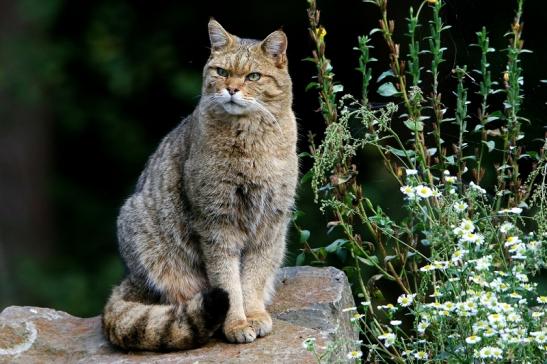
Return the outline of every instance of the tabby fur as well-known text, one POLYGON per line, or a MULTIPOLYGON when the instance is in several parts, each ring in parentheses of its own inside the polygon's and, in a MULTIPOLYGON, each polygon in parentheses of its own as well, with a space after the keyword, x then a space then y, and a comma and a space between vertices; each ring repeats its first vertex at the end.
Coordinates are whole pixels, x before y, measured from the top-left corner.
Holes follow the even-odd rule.
POLYGON ((240 343, 250 342, 272 331, 272 320, 265 308, 274 291, 274 275, 284 259, 287 229, 293 205, 298 174, 296 148, 297 134, 295 118, 292 109, 292 86, 287 67, 287 37, 282 31, 275 31, 262 41, 239 38, 230 34, 214 19, 208 24, 212 51, 203 71, 202 95, 196 109, 165 137, 149 159, 133 193, 121 208, 117 224, 120 253, 127 267, 128 274, 121 284, 114 288, 103 312, 104 333, 110 342, 126 350, 180 350, 201 346, 220 327, 229 342, 240 343))

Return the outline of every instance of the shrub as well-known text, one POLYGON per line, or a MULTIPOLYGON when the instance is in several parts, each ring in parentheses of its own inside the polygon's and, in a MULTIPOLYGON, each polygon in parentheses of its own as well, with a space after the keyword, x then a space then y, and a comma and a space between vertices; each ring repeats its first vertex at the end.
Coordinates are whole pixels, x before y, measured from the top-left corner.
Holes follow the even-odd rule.
MULTIPOLYGON (((367 0, 380 10, 380 26, 357 40, 359 71, 362 77, 361 95, 343 94, 343 86, 335 82, 330 61, 326 57, 325 28, 321 25, 315 0, 308 0, 310 31, 315 47, 309 60, 316 65, 317 75, 309 87, 318 91, 321 110, 326 126, 324 137, 318 146, 310 146, 313 167, 308 175, 320 210, 332 218, 328 228, 344 235, 327 246, 313 247, 308 243, 310 233, 299 228, 304 247, 297 261, 321 264, 332 254, 349 258, 343 268, 352 279, 354 294, 360 301, 352 320, 361 334, 363 351, 349 352, 347 358, 372 362, 531 362, 542 362, 547 348, 547 333, 544 314, 547 297, 538 295, 533 276, 545 267, 547 259, 547 141, 543 139, 535 152, 524 148, 522 124, 530 122, 522 116, 522 76, 521 57, 527 51, 523 48, 521 18, 524 0, 518 0, 515 18, 507 35, 506 64, 499 83, 492 78, 490 39, 485 28, 477 33, 477 67, 457 66, 451 71, 455 80, 454 100, 450 101, 439 92, 439 68, 444 60, 443 32, 449 29, 441 17, 442 0, 425 0, 416 11, 411 7, 407 21, 408 54, 402 55, 400 46, 393 41, 394 23, 388 16, 387 0, 367 0), (365 147, 375 149, 383 160, 386 169, 399 186, 405 216, 401 219, 392 218, 379 206, 374 205, 357 179, 356 155, 365 147), (376 92, 393 101, 378 109, 369 103, 372 74, 371 38, 379 35, 389 50, 389 68, 377 77, 381 83, 376 92), (422 26, 426 7, 430 15, 428 37, 420 42, 416 30, 422 26), (390 303, 377 305, 389 295, 387 281, 394 281, 401 294, 390 303), (522 161, 531 167, 531 172, 520 172, 522 161), (478 104, 471 104, 471 94, 476 92, 478 104)), ((305 346, 315 353, 318 361, 335 361, 326 357, 333 349, 318 353, 311 340, 305 346)))

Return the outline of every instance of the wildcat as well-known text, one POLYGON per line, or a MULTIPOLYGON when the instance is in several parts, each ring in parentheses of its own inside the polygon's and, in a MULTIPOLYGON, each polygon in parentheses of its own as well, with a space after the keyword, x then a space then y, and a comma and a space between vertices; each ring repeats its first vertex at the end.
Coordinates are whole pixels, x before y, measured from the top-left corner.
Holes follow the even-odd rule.
POLYGON ((286 234, 294 199, 298 173, 296 146, 297 135, 295 118, 292 109, 292 86, 287 67, 287 37, 283 31, 275 31, 261 41, 240 38, 227 32, 218 22, 212 20, 208 23, 211 53, 203 72, 202 96, 195 110, 165 137, 149 159, 133 193, 121 208, 117 223, 119 250, 128 271, 127 277, 113 291, 104 309, 102 320, 105 335, 111 343, 128 350, 175 350, 192 348, 204 344, 217 329, 221 328, 228 341, 236 343, 250 342, 272 331, 272 320, 265 307, 274 292, 274 276, 284 257, 286 234))

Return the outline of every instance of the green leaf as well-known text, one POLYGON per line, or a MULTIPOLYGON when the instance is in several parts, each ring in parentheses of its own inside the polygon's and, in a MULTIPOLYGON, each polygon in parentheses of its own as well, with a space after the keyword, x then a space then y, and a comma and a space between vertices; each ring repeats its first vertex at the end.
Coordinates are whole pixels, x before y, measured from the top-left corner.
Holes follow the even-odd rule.
POLYGON ((309 230, 301 230, 300 233, 300 243, 304 243, 305 242, 309 239, 310 235, 311 234, 309 230))
POLYGON ((369 33, 369 35, 372 35, 377 32, 381 32, 382 30, 379 28, 373 28, 369 33))
POLYGON ((347 259, 347 249, 343 248, 336 250, 336 255, 337 255, 341 262, 345 263, 347 259))
POLYGON ((386 263, 392 260, 397 258, 397 256, 395 255, 389 255, 384 258, 384 262, 386 263))
POLYGON ((482 143, 486 145, 488 149, 489 152, 492 152, 495 148, 495 141, 489 140, 491 141, 482 141, 482 143))
POLYGON ((414 156, 415 152, 411 150, 407 150, 405 154, 405 152, 404 150, 393 148, 395 147, 387 146, 388 150, 393 154, 400 157, 410 157, 414 156))
POLYGON ((378 258, 375 256, 370 256, 369 258, 365 258, 357 256, 358 259, 366 265, 371 266, 376 266, 378 263, 378 258))
POLYGON ((388 82, 383 84, 378 88, 377 93, 382 96, 387 97, 393 96, 398 94, 399 92, 391 82, 388 82))
POLYGON ((310 82, 305 88, 305 90, 306 92, 310 90, 311 89, 318 89, 320 85, 319 84, 318 82, 310 82))
POLYGON ((420 121, 406 120, 405 119, 404 124, 405 126, 412 131, 416 131, 420 132, 423 131, 424 126, 423 122, 420 121))
POLYGON ((381 74, 378 78, 376 82, 378 82, 378 83, 385 78, 391 76, 395 76, 392 70, 390 69, 381 74))
POLYGON ((304 264, 305 258, 305 253, 303 252, 297 255, 295 263, 296 266, 300 266, 304 264))
POLYGON ((332 253, 336 251, 346 243, 349 241, 345 239, 338 239, 336 240, 330 244, 325 248, 328 253, 332 253))
POLYGON ((313 176, 313 170, 309 170, 307 173, 302 176, 300 180, 300 184, 304 184, 311 180, 311 179, 313 176))
POLYGON ((337 84, 333 86, 333 93, 338 93, 343 91, 344 89, 343 85, 339 84, 337 84))
POLYGON ((448 156, 445 158, 447 163, 450 165, 456 165, 455 160, 455 156, 453 155, 449 156, 448 156))

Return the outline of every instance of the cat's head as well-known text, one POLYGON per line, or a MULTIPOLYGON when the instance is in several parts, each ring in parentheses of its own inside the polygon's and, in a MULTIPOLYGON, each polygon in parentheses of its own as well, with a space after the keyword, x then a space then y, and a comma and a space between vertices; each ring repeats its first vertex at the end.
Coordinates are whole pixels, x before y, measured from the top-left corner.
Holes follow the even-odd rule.
POLYGON ((292 102, 291 81, 288 73, 286 52, 287 46, 287 38, 284 32, 280 30, 275 31, 269 35, 262 41, 240 38, 227 32, 217 21, 211 19, 208 26, 211 45, 211 55, 204 69, 203 80, 202 100, 207 107, 232 115, 243 115, 258 112, 271 113, 292 102))

